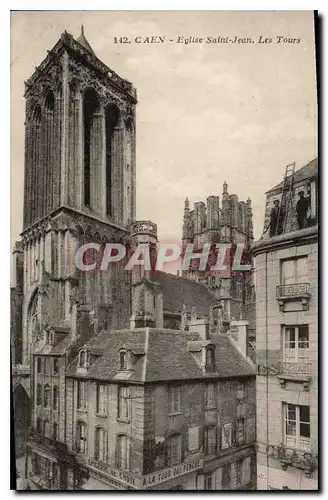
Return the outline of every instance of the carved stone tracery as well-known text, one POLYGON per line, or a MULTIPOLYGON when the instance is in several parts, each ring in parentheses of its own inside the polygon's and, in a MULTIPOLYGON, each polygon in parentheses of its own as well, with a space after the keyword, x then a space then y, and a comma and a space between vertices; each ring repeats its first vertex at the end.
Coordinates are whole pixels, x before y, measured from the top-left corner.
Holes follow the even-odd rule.
POLYGON ((113 104, 119 108, 124 120, 128 120, 129 118, 133 118, 133 112, 131 104, 127 101, 125 93, 116 89, 112 85, 109 89, 110 82, 104 77, 101 78, 99 75, 95 75, 91 70, 71 59, 69 62, 69 70, 70 74, 69 79, 69 84, 76 83, 81 93, 82 93, 88 88, 94 89, 98 94, 100 102, 103 107, 113 104))

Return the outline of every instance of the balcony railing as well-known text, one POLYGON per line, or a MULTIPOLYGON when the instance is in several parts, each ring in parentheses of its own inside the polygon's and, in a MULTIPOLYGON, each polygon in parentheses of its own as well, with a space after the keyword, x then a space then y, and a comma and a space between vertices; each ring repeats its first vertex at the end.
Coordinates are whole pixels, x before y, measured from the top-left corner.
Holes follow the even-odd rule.
POLYGON ((303 383, 303 387, 304 391, 309 391, 309 388, 311 380, 311 363, 306 361, 297 362, 291 361, 283 361, 280 365, 279 370, 277 374, 281 387, 285 387, 286 381, 290 381, 299 382, 303 383))
POLYGON ((281 466, 283 470, 286 470, 288 466, 297 467, 295 468, 303 469, 308 477, 312 477, 311 476, 313 472, 318 466, 318 456, 309 452, 303 450, 288 448, 282 443, 279 445, 268 445, 267 449, 268 455, 280 460, 281 466))
POLYGON ((283 361, 281 364, 281 373, 287 375, 301 375, 310 376, 311 372, 311 363, 309 362, 297 362, 283 361))
POLYGON ((292 283, 294 284, 282 285, 277 285, 276 291, 276 295, 279 305, 280 310, 283 312, 285 311, 285 303, 289 301, 300 301, 303 310, 308 310, 309 306, 310 292, 309 294, 310 284, 308 283, 292 283))
POLYGON ((28 435, 30 439, 39 444, 44 445, 55 448, 57 450, 61 452, 66 452, 67 450, 67 446, 66 444, 42 435, 33 430, 30 430, 28 435))
POLYGON ((277 285, 277 299, 292 298, 290 299, 301 297, 305 297, 309 295, 309 290, 310 284, 308 283, 293 283, 295 284, 281 285, 277 285))

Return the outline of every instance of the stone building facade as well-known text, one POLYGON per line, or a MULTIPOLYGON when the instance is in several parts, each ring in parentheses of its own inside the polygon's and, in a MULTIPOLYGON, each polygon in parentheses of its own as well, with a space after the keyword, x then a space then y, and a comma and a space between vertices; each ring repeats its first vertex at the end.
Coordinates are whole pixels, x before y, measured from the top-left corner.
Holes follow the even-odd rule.
MULTIPOLYGON (((29 465, 30 484, 32 489, 137 490, 208 490, 253 489, 256 481, 255 441, 255 371, 252 362, 246 358, 234 340, 225 333, 209 336, 205 324, 190 325, 189 332, 149 327, 115 331, 103 330, 82 347, 66 371, 65 390, 65 434, 57 445, 61 449, 48 456, 45 448, 47 441, 39 438, 33 448, 29 465)), ((36 425, 48 425, 47 409, 42 408, 46 400, 41 400, 36 425)), ((246 341, 246 333, 242 322, 234 325, 241 346, 246 341)), ((36 371, 41 371, 43 355, 46 349, 45 345, 35 354, 36 371)), ((43 375, 38 378, 39 385, 50 380, 43 375)), ((61 410, 51 397, 60 415, 61 410)))
POLYGON ((257 489, 287 489, 296 490, 317 489, 318 485, 318 283, 318 164, 317 158, 288 177, 288 183, 281 183, 267 193, 266 217, 264 227, 267 228, 273 203, 283 199, 283 186, 292 195, 288 209, 283 213, 285 230, 271 237, 267 232, 252 246, 256 262, 256 309, 257 413, 257 489), (300 221, 297 212, 297 203, 302 190, 307 198, 304 220, 300 221))

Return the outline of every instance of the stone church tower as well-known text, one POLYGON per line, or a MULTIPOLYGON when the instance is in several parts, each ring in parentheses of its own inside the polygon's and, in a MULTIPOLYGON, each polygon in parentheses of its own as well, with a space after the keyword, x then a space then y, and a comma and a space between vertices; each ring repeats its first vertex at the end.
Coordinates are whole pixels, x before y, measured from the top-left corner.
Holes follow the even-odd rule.
POLYGON ((186 199, 184 209, 182 235, 183 256, 187 245, 193 243, 193 252, 201 252, 205 244, 209 244, 211 249, 209 260, 209 267, 204 271, 198 270, 199 260, 192 261, 188 270, 183 271, 184 277, 206 284, 212 291, 218 301, 218 308, 213 309, 214 321, 221 322, 224 330, 228 329, 231 320, 246 319, 250 326, 249 338, 251 339, 255 333, 255 299, 252 272, 234 272, 232 268, 237 245, 244 244, 242 263, 252 265, 252 259, 250 250, 253 240, 253 225, 251 200, 239 201, 237 194, 228 194, 228 185, 224 181, 221 199, 217 196, 208 196, 206 205, 203 201, 194 202, 194 210, 190 209, 189 200, 186 199), (216 244, 231 244, 231 249, 227 252, 226 265, 226 271, 210 272, 210 267, 216 263, 217 259, 216 244))
POLYGON ((130 278, 120 265, 108 270, 83 273, 76 268, 75 255, 78 248, 85 243, 123 242, 128 234, 130 223, 135 220, 135 123, 136 91, 132 84, 120 77, 98 59, 86 38, 82 27, 81 34, 76 41, 67 31, 63 33, 56 44, 26 83, 24 223, 22 235, 23 270, 22 329, 22 354, 20 363, 26 366, 30 364, 31 347, 43 334, 45 328, 67 328, 78 337, 84 324, 85 335, 94 334, 94 328, 100 328, 102 323, 117 328, 128 326, 130 314, 130 296, 125 292, 130 278))

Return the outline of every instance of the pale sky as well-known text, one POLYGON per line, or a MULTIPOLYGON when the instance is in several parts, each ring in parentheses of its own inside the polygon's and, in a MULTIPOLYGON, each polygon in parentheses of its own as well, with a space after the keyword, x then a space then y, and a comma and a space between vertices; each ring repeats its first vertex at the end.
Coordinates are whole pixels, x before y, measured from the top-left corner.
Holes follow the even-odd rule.
POLYGON ((313 12, 137 12, 89 12, 31 12, 12 13, 11 54, 11 134, 12 139, 11 160, 12 187, 11 192, 11 210, 12 240, 16 240, 22 229, 24 166, 24 83, 58 40, 65 29, 77 39, 83 23, 86 37, 100 60, 136 86, 138 95, 137 121, 137 219, 149 219, 158 224, 158 237, 164 240, 181 238, 181 232, 184 201, 187 196, 191 202, 205 200, 210 195, 222 195, 222 183, 227 180, 229 193, 237 194, 240 200, 252 199, 253 205, 255 236, 259 238, 263 225, 265 191, 282 180, 286 165, 295 161, 298 169, 317 155, 317 110, 313 19, 313 12), (168 41, 179 36, 216 37, 251 37, 255 44, 180 44, 168 41), (167 41, 163 44, 138 44, 134 42, 136 36, 165 36, 167 41), (276 44, 276 36, 301 38, 300 43, 276 44), (114 36, 131 38, 131 44, 113 44, 114 36), (259 36, 273 38, 272 44, 258 44, 259 36))

